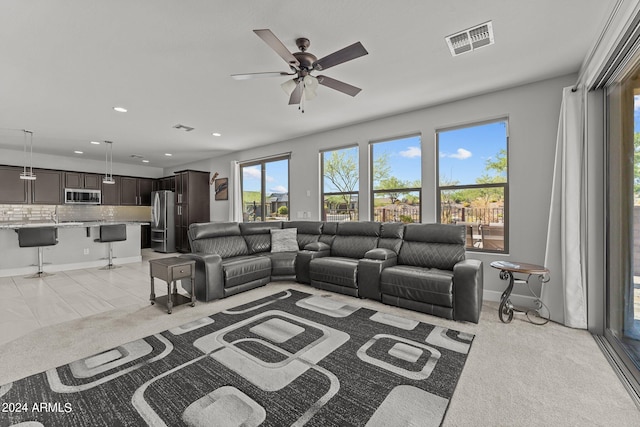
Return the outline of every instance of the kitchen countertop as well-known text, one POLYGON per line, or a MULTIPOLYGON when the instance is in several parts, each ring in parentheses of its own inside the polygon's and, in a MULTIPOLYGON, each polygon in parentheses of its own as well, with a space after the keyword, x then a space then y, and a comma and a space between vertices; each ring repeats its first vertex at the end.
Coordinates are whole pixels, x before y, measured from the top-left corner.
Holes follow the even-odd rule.
POLYGON ((63 222, 10 222, 0 223, 0 229, 13 229, 29 227, 47 227, 70 228, 93 227, 97 227, 101 225, 110 224, 142 225, 149 225, 149 222, 137 221, 67 221, 63 222))

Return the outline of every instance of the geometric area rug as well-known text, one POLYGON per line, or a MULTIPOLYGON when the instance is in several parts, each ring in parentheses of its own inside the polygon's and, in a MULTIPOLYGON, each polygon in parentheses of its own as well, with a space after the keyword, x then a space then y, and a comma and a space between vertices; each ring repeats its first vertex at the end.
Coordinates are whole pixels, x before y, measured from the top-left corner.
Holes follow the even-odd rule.
POLYGON ((360 307, 329 297, 288 290, 183 325, 0 387, 0 425, 47 426, 260 426, 437 426, 441 424, 466 360, 474 335, 456 331, 360 307))

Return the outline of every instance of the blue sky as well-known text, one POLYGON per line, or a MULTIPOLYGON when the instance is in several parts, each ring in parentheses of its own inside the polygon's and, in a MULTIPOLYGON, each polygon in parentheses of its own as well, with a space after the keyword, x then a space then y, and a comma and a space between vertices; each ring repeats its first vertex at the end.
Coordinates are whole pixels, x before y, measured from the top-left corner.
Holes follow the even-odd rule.
MULTIPOLYGON (((279 160, 281 161, 270 162, 266 164, 266 191, 267 195, 274 193, 288 193, 288 160, 279 160)), ((261 191, 261 165, 242 167, 243 179, 243 191, 261 191)))
MULTIPOLYGON (((439 154, 440 167, 439 172, 441 180, 456 181, 460 184, 476 184, 476 178, 486 173, 485 164, 488 159, 495 159, 501 149, 506 149, 506 122, 501 121, 482 125, 439 132, 439 154)), ((496 174, 492 170, 491 174, 496 174)))
POLYGON ((634 132, 640 132, 640 95, 634 95, 634 132))
POLYGON ((390 175, 395 177, 402 181, 415 181, 421 179, 421 136, 413 136, 405 138, 373 144, 373 157, 374 161, 378 158, 386 153, 388 157, 388 165, 390 168, 390 175))

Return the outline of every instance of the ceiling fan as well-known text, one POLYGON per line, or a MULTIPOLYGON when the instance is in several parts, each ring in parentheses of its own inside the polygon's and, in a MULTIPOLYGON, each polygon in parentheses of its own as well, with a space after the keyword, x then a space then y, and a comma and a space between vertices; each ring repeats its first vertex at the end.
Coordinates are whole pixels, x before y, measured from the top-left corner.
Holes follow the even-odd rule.
POLYGON ((310 74, 315 71, 321 71, 368 54, 363 45, 359 41, 353 44, 319 59, 307 51, 310 45, 309 38, 297 38, 296 44, 300 51, 291 53, 279 39, 268 29, 252 30, 290 66, 290 72, 268 72, 244 74, 235 74, 230 77, 239 80, 267 77, 294 76, 292 80, 287 80, 281 87, 290 94, 289 105, 300 104, 304 99, 309 100, 316 96, 316 89, 318 85, 322 85, 355 97, 362 89, 323 75, 314 76, 310 74))

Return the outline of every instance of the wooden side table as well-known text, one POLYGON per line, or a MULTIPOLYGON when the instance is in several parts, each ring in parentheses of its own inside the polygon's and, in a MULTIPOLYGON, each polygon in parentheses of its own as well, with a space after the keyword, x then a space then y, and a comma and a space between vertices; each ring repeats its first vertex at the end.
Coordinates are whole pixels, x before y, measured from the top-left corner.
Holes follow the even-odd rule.
MULTIPOLYGON (((154 278, 158 278, 167 282, 167 291, 166 304, 168 314, 172 314, 172 307, 191 301, 191 307, 195 306, 195 261, 176 257, 169 257, 167 258, 153 259, 149 261, 150 271, 150 282, 151 288, 150 301, 153 306, 156 301, 154 282, 154 278), (177 285, 176 281, 185 278, 191 278, 191 295, 190 299, 183 295, 177 292, 177 285)), ((163 301, 165 297, 159 297, 158 302, 163 301)))
POLYGON ((537 323, 528 318, 529 311, 515 308, 509 299, 514 286, 514 273, 527 274, 526 280, 516 280, 519 282, 528 283, 530 276, 538 276, 543 284, 549 280, 549 270, 543 266, 520 262, 492 261, 489 266, 500 270, 500 279, 505 280, 509 280, 509 284, 503 293, 501 297, 499 309, 499 318, 503 323, 507 323, 511 322, 515 311, 527 312, 527 317, 532 323, 540 325, 546 324, 549 320, 549 317, 545 318, 538 313, 543 304, 538 297, 536 300, 538 316, 545 320, 543 323, 537 323))

